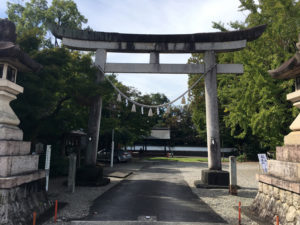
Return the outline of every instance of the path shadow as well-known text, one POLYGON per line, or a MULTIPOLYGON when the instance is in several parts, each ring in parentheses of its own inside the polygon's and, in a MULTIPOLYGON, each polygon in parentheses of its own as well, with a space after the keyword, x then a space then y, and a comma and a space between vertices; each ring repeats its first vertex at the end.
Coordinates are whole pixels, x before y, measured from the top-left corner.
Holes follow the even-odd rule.
POLYGON ((90 215, 83 219, 87 220, 110 221, 136 221, 141 216, 147 215, 156 217, 157 221, 180 222, 197 222, 220 223, 227 223, 205 203, 195 195, 182 179, 179 179, 178 182, 174 182, 154 180, 125 180, 114 187, 95 200, 90 210, 90 215))

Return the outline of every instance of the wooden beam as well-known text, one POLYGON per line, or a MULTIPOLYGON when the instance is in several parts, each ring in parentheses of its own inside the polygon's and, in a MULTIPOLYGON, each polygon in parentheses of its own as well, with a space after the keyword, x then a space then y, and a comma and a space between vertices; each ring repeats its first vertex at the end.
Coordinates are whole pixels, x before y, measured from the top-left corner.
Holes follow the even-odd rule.
MULTIPOLYGON (((155 64, 133 63, 106 63, 105 68, 105 73, 147 73, 170 74, 197 74, 204 73, 204 64, 155 64)), ((217 73, 221 73, 230 74, 230 73, 237 74, 243 74, 243 64, 217 64, 217 73)))

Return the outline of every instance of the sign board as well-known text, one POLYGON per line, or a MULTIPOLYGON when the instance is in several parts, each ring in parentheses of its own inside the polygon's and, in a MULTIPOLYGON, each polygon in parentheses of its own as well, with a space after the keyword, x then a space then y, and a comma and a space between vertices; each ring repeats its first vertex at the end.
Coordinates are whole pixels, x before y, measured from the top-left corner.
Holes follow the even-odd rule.
POLYGON ((46 154, 45 166, 46 174, 46 191, 48 191, 49 179, 50 162, 51 154, 51 145, 47 145, 46 154))
POLYGON ((266 154, 258 154, 258 157, 260 165, 264 173, 267 173, 268 167, 267 158, 266 154))
POLYGON ((51 151, 51 145, 47 145, 46 155, 45 166, 45 170, 49 170, 50 169, 50 165, 51 151))
POLYGON ((159 130, 152 129, 151 132, 151 137, 158 139, 168 139, 169 141, 170 137, 170 131, 169 129, 159 130))

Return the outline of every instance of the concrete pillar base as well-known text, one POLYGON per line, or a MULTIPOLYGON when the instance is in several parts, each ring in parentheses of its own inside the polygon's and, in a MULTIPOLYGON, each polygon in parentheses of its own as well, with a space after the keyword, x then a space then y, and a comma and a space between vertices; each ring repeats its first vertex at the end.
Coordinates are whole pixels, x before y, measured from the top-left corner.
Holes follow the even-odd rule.
POLYGON ((206 169, 208 170, 202 170, 201 173, 201 180, 200 180, 194 182, 196 187, 199 188, 221 188, 228 189, 229 187, 229 172, 220 170, 210 170, 206 169))
POLYGON ((202 170, 201 175, 201 179, 204 184, 213 185, 228 186, 229 184, 229 172, 220 170, 202 170))

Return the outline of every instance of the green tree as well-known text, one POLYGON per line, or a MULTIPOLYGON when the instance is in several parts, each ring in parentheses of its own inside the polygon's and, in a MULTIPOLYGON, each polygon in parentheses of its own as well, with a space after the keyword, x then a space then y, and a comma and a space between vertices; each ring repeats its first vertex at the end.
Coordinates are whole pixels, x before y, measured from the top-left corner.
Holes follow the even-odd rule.
POLYGON ((192 120, 192 115, 191 106, 189 105, 185 105, 183 106, 175 106, 171 108, 171 113, 169 114, 164 114, 163 123, 162 123, 164 127, 169 127, 171 131, 171 145, 175 146, 176 145, 200 146, 202 145, 203 146, 206 141, 199 136, 192 120))
MULTIPOLYGON (((121 103, 116 101, 117 97, 116 93, 114 92, 104 96, 103 103, 102 119, 101 124, 100 135, 100 148, 110 148, 111 141, 111 137, 112 129, 115 129, 115 141, 117 146, 119 144, 125 146, 131 145, 133 144, 144 136, 148 136, 152 127, 158 123, 158 121, 162 119, 163 115, 163 111, 161 109, 159 115, 157 115, 155 110, 153 117, 148 117, 148 109, 144 108, 144 115, 141 114, 141 108, 138 106, 136 106, 136 112, 131 112, 132 104, 130 103, 127 104, 124 98, 121 103)), ((115 76, 110 76, 109 79, 111 79, 120 90, 132 99, 140 103, 152 105, 165 103, 169 101, 166 96, 158 93, 157 94, 141 95, 142 94, 133 88, 128 87, 117 81, 115 76)))
MULTIPOLYGON (((274 149, 276 145, 281 145, 283 137, 289 132, 288 128, 296 111, 289 102, 286 101, 286 94, 292 91, 293 85, 293 81, 279 81, 271 78, 267 71, 276 68, 293 55, 296 51, 295 45, 300 28, 300 2, 292 0, 266 0, 257 2, 250 0, 241 0, 240 10, 250 12, 244 22, 230 22, 230 27, 236 29, 242 29, 262 24, 266 24, 267 28, 264 34, 258 40, 248 43, 244 50, 232 53, 227 53, 219 54, 217 59, 219 63, 242 63, 244 66, 244 74, 240 76, 232 75, 218 75, 218 94, 220 106, 220 110, 221 126, 225 126, 225 131, 229 129, 231 137, 235 138, 235 142, 242 150, 246 149, 248 153, 258 151, 274 149)), ((225 26, 221 23, 214 23, 214 27, 222 31, 226 30, 225 26)), ((201 56, 197 55, 193 55, 192 60, 200 62, 201 56)), ((193 99, 197 99, 200 96, 196 92, 201 90, 196 90, 193 94, 193 99)), ((196 107, 193 116, 201 113, 196 107)))
POLYGON ((99 85, 95 85, 94 80, 95 69, 90 67, 92 60, 90 55, 83 55, 75 51, 71 52, 64 48, 52 48, 36 52, 33 57, 36 61, 43 65, 43 69, 37 73, 20 73, 18 77, 18 83, 25 88, 25 92, 19 96, 17 100, 13 102, 14 107, 21 120, 21 127, 24 131, 25 139, 35 142, 37 140, 45 140, 46 142, 47 137, 60 138, 64 132, 68 132, 73 129, 86 128, 89 99, 94 95, 105 92, 105 84, 99 89, 99 85))
MULTIPOLYGON (((7 11, 8 19, 16 24, 18 38, 18 42, 23 49, 27 52, 31 51, 36 50, 40 47, 53 47, 51 40, 51 36, 48 30, 48 24, 54 24, 60 26, 67 26, 74 29, 82 29, 82 24, 87 23, 87 19, 78 11, 76 3, 72 0, 53 0, 49 8, 47 0, 29 0, 31 1, 24 4, 7 2, 7 11)), ((56 45, 57 43, 55 38, 56 45)))

